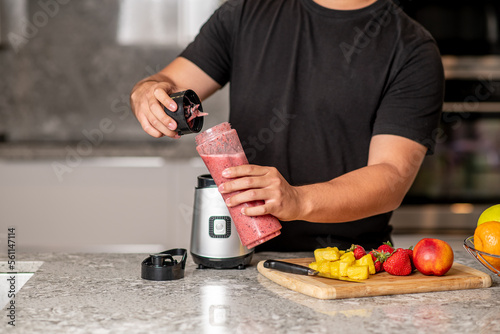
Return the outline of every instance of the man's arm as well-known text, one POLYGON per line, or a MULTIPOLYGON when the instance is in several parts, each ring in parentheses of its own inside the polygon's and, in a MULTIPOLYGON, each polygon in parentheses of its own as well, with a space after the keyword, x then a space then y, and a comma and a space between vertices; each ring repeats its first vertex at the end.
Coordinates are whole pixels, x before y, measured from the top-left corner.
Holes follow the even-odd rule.
POLYGON ((424 158, 427 150, 423 145, 403 137, 391 135, 375 135, 371 141, 367 166, 338 177, 327 182, 295 187, 289 185, 275 168, 252 165, 246 165, 229 168, 224 176, 236 179, 227 182, 220 188, 221 192, 228 193, 238 190, 242 192, 229 198, 227 202, 228 206, 235 206, 241 203, 257 200, 264 200, 265 204, 260 206, 245 208, 243 213, 252 216, 262 215, 269 213, 284 221, 295 220, 302 220, 314 222, 347 222, 391 211, 399 206, 414 180, 424 158))
POLYGON ((159 72, 138 82, 134 87, 130 96, 132 110, 145 132, 154 137, 168 136, 174 138, 179 137, 175 131, 177 125, 175 121, 166 115, 163 109, 162 105, 173 111, 178 110, 174 101, 170 99, 169 94, 187 89, 192 89, 202 100, 208 97, 222 87, 196 65, 185 58, 179 57, 159 72))

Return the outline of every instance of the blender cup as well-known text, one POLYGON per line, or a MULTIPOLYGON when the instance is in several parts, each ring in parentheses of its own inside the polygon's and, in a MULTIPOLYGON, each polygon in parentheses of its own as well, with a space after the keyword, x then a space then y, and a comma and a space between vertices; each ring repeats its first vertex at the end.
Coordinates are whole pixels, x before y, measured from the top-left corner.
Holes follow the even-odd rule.
MULTIPOLYGON (((249 164, 235 129, 232 129, 229 123, 224 122, 205 131, 196 136, 197 150, 203 160, 218 187, 229 179, 222 178, 222 171, 229 167, 247 164, 249 164)), ((281 225, 277 219, 271 215, 257 216, 253 217, 244 215, 240 212, 243 206, 251 206, 262 205, 263 201, 257 201, 240 204, 234 207, 228 208, 243 245, 250 249, 275 237, 280 234, 281 225)), ((224 200, 234 193, 228 194, 222 194, 224 200)))

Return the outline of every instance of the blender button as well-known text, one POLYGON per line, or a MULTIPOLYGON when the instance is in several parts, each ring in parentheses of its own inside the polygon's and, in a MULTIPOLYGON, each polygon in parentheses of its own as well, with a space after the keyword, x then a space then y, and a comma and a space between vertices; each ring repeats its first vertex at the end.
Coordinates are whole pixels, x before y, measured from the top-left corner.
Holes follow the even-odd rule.
POLYGON ((225 220, 216 220, 214 225, 215 229, 214 234, 219 235, 224 235, 226 232, 225 220))

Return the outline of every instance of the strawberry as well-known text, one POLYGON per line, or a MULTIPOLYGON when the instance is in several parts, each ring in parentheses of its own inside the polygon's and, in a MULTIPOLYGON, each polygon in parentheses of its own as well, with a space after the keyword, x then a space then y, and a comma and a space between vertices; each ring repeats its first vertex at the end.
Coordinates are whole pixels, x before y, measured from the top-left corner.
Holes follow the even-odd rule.
POLYGON ((371 255, 375 266, 376 272, 380 272, 384 270, 383 268, 383 264, 389 256, 390 254, 386 252, 380 252, 376 250, 373 250, 368 253, 371 255))
POLYGON ((401 249, 397 249, 397 250, 393 252, 387 260, 383 263, 383 267, 385 271, 392 275, 400 276, 404 276, 412 274, 412 268, 410 258, 407 252, 401 249))
POLYGON ((385 242, 380 246, 376 249, 379 251, 387 252, 391 254, 394 250, 393 246, 390 241, 386 241, 388 242, 385 242))
POLYGON ((407 253, 410 259, 412 270, 412 271, 416 269, 415 265, 414 267, 413 256, 413 246, 411 246, 407 249, 400 249, 403 251, 407 253))
POLYGON ((380 259, 378 258, 379 252, 375 250, 371 250, 369 253, 371 256, 374 263, 378 260, 380 259))
POLYGON ((350 248, 346 251, 352 251, 356 260, 360 259, 362 257, 367 254, 365 250, 362 246, 358 245, 356 245, 352 244, 351 248, 350 248))

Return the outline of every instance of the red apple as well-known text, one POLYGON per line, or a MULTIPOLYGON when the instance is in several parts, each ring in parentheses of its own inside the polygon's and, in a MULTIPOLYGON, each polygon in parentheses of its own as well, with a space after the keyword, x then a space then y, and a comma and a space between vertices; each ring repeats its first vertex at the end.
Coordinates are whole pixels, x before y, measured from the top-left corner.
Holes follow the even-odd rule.
POLYGON ((450 245, 446 242, 438 239, 430 238, 424 238, 415 245, 413 252, 413 258, 414 264, 418 271, 419 271, 425 275, 430 275, 441 276, 447 273, 453 264, 454 258, 454 254, 450 245))

